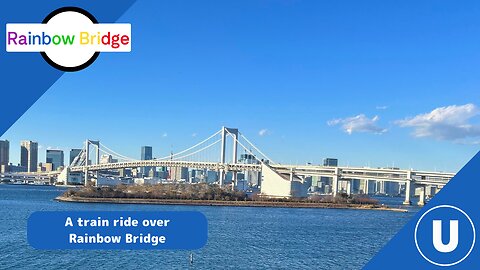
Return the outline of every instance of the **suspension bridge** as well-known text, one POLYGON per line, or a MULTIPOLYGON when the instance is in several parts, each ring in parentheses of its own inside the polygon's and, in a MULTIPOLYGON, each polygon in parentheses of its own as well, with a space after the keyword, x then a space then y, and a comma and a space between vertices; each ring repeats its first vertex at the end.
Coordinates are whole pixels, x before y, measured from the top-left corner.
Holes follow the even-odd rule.
POLYGON ((218 172, 218 184, 222 186, 227 185, 236 186, 238 173, 257 172, 261 174, 261 194, 271 197, 306 197, 309 186, 308 179, 314 176, 330 178, 332 183, 331 192, 335 197, 340 192, 338 183, 346 183, 346 192, 350 194, 352 187, 352 181, 363 181, 363 192, 367 194, 370 181, 378 183, 391 182, 398 183, 405 187, 405 204, 410 204, 413 191, 417 187, 422 188, 419 205, 424 203, 426 187, 442 188, 455 175, 451 173, 420 171, 409 169, 405 170, 392 168, 339 167, 311 165, 291 165, 277 163, 264 153, 236 128, 223 127, 207 138, 186 149, 164 157, 141 160, 133 158, 120 154, 98 141, 86 140, 83 149, 65 169, 58 176, 59 180, 68 183, 70 175, 82 175, 84 184, 99 178, 99 172, 106 172, 115 170, 159 167, 172 168, 186 168, 218 172), (116 162, 100 162, 101 155, 111 156, 116 162), (245 160, 238 160, 239 150, 251 159, 245 160))

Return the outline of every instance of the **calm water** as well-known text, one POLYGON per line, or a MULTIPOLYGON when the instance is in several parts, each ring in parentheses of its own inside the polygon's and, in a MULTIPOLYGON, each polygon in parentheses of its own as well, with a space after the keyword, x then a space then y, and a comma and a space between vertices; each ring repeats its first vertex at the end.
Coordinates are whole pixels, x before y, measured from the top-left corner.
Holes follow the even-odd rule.
MULTIPOLYGON (((223 207, 141 205, 114 205, 63 203, 52 201, 63 191, 54 187, 0 185, 0 269, 167 269, 360 269, 414 214, 377 211, 340 210, 328 209, 302 209, 223 207), (190 266, 188 257, 191 251, 94 251, 73 250, 61 251, 47 251, 35 250, 28 245, 26 238, 26 229, 27 219, 32 212, 44 210, 179 210, 194 210, 203 212, 209 220, 209 242, 203 249, 194 251, 194 265, 190 266)), ((386 204, 397 204, 401 202, 401 198, 387 198, 386 204)))

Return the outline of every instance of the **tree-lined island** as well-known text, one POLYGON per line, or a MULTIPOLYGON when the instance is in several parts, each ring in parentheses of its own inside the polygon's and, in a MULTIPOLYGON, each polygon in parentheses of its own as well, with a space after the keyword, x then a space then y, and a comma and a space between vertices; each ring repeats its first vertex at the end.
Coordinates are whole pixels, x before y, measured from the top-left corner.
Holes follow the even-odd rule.
POLYGON ((324 208, 347 209, 382 210, 402 212, 407 212, 407 209, 393 208, 380 204, 377 200, 364 196, 349 196, 342 194, 336 197, 330 196, 311 196, 307 198, 269 198, 256 194, 252 196, 248 196, 245 192, 222 188, 217 185, 201 184, 193 184, 174 183, 170 184, 148 185, 120 185, 113 187, 98 187, 90 186, 68 190, 63 194, 55 199, 58 201, 65 202, 94 203, 146 204, 182 205, 223 206, 267 207, 306 208, 324 208))

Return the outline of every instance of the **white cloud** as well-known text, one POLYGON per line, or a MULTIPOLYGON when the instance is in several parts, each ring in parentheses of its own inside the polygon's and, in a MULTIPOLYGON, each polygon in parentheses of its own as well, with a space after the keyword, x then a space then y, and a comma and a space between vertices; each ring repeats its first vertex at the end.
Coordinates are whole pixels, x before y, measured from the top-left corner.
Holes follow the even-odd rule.
POLYGON ((163 138, 168 137, 168 132, 167 134, 166 132, 162 134, 162 137, 165 137, 163 138))
POLYGON ((388 109, 388 106, 383 105, 381 106, 376 106, 376 109, 379 110, 384 110, 388 109))
POLYGON ((430 137, 439 140, 449 140, 461 143, 466 143, 465 139, 469 138, 480 137, 480 125, 475 125, 468 122, 474 117, 480 115, 480 111, 478 107, 473 104, 467 104, 463 105, 454 105, 437 108, 428 113, 416 115, 416 116, 394 122, 401 127, 413 128, 413 137, 430 137))
POLYGON ((269 130, 267 129, 261 129, 258 134, 260 135, 258 136, 265 136, 269 134, 269 130))
POLYGON ((197 137, 198 134, 196 133, 192 133, 192 137, 197 137))
POLYGON ((388 130, 377 125, 379 118, 378 116, 374 116, 373 118, 369 118, 363 114, 355 116, 341 119, 336 119, 328 121, 327 124, 330 126, 341 125, 342 130, 347 133, 351 134, 355 132, 362 132, 380 134, 384 133, 388 130))

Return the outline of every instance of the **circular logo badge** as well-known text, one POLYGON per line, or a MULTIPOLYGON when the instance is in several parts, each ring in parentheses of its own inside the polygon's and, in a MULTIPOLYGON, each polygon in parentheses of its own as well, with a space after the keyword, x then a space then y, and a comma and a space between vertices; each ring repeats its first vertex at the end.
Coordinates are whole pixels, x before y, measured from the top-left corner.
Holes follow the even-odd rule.
MULTIPOLYGON (((87 67, 93 63, 99 55, 99 52, 93 51, 86 46, 82 48, 75 46, 55 46, 41 53, 42 56, 49 64, 57 69, 68 72, 78 71, 87 67)), ((71 27, 86 26, 99 23, 94 16, 85 10, 77 7, 63 7, 51 12, 41 23, 61 29, 63 28, 67 29, 71 27)), ((69 42, 64 37, 58 36, 54 36, 51 41, 53 44, 69 42)))
POLYGON ((457 207, 448 205, 440 205, 430 209, 423 214, 418 221, 415 228, 415 243, 418 250, 422 257, 429 262, 435 265, 445 267, 452 266, 460 263, 468 257, 474 248, 476 237, 475 228, 471 219, 464 211, 457 207))

